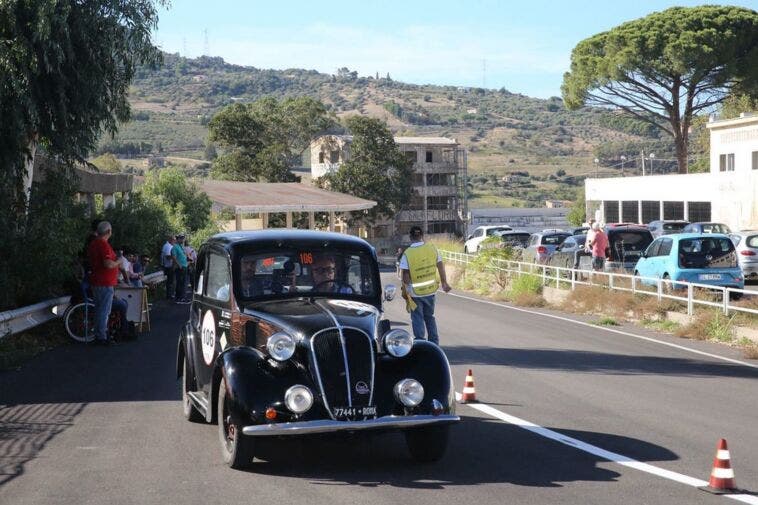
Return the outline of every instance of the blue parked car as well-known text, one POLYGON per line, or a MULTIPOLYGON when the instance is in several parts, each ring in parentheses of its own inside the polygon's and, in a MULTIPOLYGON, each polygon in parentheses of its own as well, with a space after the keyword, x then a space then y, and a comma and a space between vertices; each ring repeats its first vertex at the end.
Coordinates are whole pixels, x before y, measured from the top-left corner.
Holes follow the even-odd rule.
MULTIPOLYGON (((643 277, 703 284, 744 289, 744 278, 738 263, 734 245, 729 236, 722 234, 681 233, 662 236, 651 243, 636 264, 634 274, 643 277)), ((654 281, 642 280, 646 284, 654 284, 654 281)), ((682 286, 671 285, 675 288, 682 286)))

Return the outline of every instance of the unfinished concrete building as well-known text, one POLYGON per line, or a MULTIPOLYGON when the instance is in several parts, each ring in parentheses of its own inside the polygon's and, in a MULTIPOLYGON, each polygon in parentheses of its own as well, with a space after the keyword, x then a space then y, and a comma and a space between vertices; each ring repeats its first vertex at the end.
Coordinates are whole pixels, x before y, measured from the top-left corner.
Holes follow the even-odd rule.
MULTIPOLYGON (((366 239, 372 242, 379 251, 392 251, 396 246, 409 243, 408 233, 411 226, 420 224, 428 237, 441 236, 445 238, 464 235, 467 212, 466 190, 467 168, 467 152, 456 140, 443 137, 394 137, 397 146, 413 163, 413 195, 407 207, 397 214, 394 220, 376 223, 367 233, 366 239)), ((350 156, 351 136, 324 136, 314 140, 311 145, 311 174, 314 179, 337 170, 350 156)))

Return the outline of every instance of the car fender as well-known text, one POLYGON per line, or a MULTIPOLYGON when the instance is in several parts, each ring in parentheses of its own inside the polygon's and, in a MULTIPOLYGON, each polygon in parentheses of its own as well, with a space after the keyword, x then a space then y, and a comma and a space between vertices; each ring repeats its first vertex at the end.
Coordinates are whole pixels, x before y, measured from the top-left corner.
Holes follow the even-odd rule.
POLYGON ((311 380, 304 369, 289 361, 282 363, 273 362, 262 352, 251 347, 236 347, 227 350, 220 354, 216 361, 217 372, 214 376, 214 387, 212 391, 214 408, 218 393, 218 385, 222 376, 225 380, 227 391, 227 397, 231 400, 230 413, 237 422, 249 424, 265 422, 265 410, 270 407, 286 412, 283 402, 286 390, 294 384, 304 384, 316 392, 311 380))
POLYGON ((177 345, 176 362, 176 367, 177 379, 181 378, 183 371, 185 356, 190 366, 193 366, 194 362, 194 353, 192 343, 194 336, 191 330, 189 323, 187 323, 181 329, 177 345))
POLYGON ((424 388, 424 398, 420 405, 414 409, 414 413, 423 414, 431 413, 432 400, 436 399, 443 404, 443 413, 452 415, 455 411, 455 393, 449 364, 446 356, 439 346, 424 340, 416 340, 410 353, 406 357, 398 358, 385 354, 379 356, 377 360, 376 374, 375 401, 380 415, 388 414, 387 410, 402 410, 402 406, 395 400, 393 390, 395 384, 402 379, 411 378, 420 382, 424 388))

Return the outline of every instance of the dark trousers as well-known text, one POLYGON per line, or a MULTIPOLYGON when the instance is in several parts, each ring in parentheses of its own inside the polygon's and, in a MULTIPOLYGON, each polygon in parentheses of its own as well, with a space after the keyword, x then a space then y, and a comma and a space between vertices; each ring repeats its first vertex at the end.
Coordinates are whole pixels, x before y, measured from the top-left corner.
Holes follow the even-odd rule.
POLYGON ((175 270, 175 282, 176 286, 175 291, 175 299, 178 300, 185 298, 186 282, 186 275, 187 269, 186 267, 182 268, 180 267, 175 270))
POLYGON ((163 267, 163 271, 166 276, 166 294, 167 298, 172 298, 175 289, 174 282, 174 271, 173 267, 163 267))

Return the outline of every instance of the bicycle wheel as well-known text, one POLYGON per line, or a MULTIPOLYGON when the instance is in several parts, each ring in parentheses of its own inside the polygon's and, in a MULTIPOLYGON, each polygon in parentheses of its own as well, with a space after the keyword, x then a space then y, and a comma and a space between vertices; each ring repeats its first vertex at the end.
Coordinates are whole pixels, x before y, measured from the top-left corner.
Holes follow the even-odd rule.
POLYGON ((65 327, 70 337, 76 341, 85 343, 93 340, 95 336, 95 313, 93 303, 81 302, 67 309, 64 316, 65 327))

